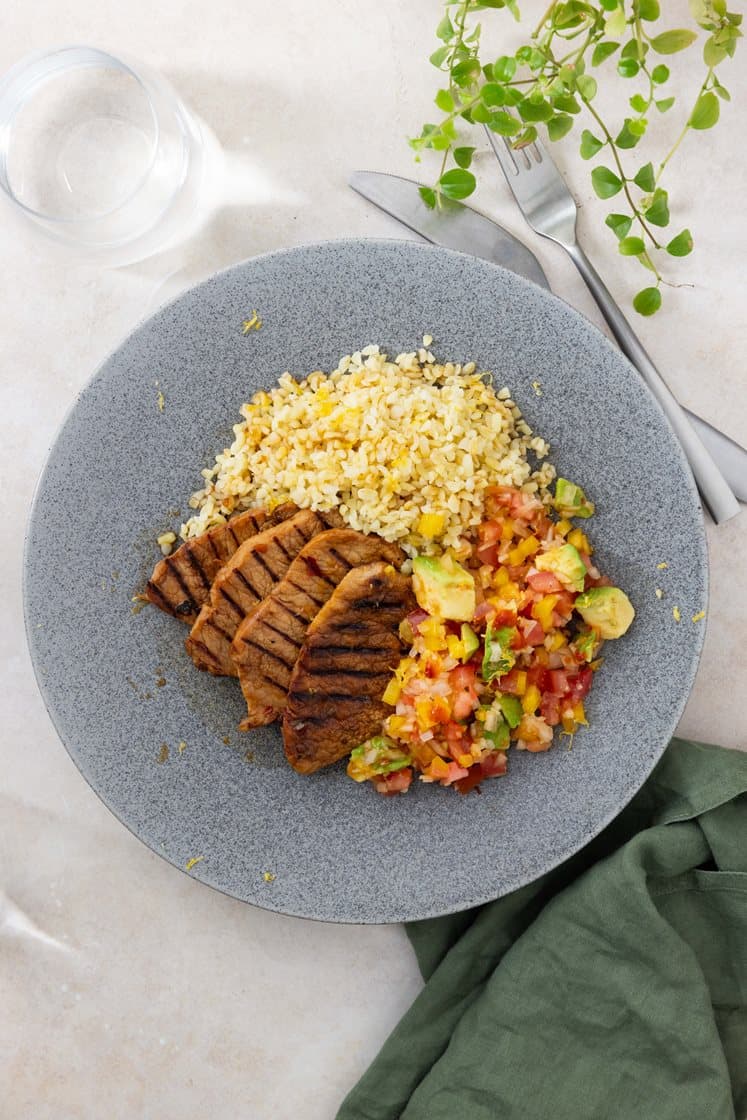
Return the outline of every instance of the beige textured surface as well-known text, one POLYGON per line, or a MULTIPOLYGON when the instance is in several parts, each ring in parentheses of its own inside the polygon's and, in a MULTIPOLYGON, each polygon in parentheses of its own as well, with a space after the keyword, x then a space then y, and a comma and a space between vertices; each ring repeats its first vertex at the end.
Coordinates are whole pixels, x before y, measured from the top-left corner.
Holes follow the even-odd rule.
MULTIPOLYGON (((80 41, 129 52, 167 73, 229 152, 231 200, 192 243, 159 259, 109 274, 55 262, 27 250, 0 210, 2 245, 0 363, 3 426, 2 475, 6 497, 0 577, 5 730, 0 743, 0 1113, 9 1120, 119 1120, 327 1118, 419 989, 416 969, 402 929, 326 927, 258 912, 190 882, 146 850, 107 813, 81 779, 58 741, 36 690, 24 642, 20 590, 22 533, 34 481, 58 423, 76 391, 114 344, 161 299, 215 269, 251 254, 307 240, 347 235, 402 236, 401 228, 367 206, 344 186, 347 169, 365 167, 414 174, 402 137, 426 118, 435 75, 424 63, 439 5, 434 1, 292 0, 282 5, 224 0, 200 4, 31 0, 8 13, 0 46, 0 70, 32 48, 80 41)), ((744 212, 747 178, 742 151, 729 143, 747 128, 747 82, 739 62, 723 75, 736 99, 724 112, 730 124, 686 143, 669 183, 701 250, 678 270, 685 287, 668 293, 666 310, 652 321, 637 321, 642 339, 682 400, 747 444, 744 356, 747 346, 742 260, 747 242, 744 212)), ((712 575, 707 641, 700 674, 681 726, 684 733, 736 747, 744 745, 747 516, 709 533, 712 575)), ((536 249, 556 290, 596 320, 590 299, 559 250, 528 235, 488 157, 479 203, 536 249)), ((582 204, 581 229, 586 246, 621 303, 630 298, 635 271, 619 265, 583 168, 571 145, 557 151, 582 204)), ((514 36, 510 18, 487 17, 514 36)))

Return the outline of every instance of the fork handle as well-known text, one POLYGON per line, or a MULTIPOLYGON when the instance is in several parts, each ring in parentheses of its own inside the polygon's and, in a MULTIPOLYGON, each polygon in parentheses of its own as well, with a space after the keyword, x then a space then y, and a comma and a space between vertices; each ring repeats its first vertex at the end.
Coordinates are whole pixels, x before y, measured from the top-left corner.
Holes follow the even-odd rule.
POLYGON ((725 522, 740 512, 740 506, 728 483, 690 423, 684 411, 670 391, 625 317, 591 262, 577 243, 564 246, 590 290, 619 346, 639 372, 664 411, 685 453, 704 504, 717 524, 725 522))

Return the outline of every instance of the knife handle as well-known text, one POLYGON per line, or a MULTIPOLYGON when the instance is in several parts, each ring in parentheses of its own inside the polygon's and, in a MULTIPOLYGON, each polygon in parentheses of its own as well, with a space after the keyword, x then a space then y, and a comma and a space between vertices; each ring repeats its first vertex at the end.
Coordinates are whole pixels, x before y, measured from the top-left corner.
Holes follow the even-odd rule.
POLYGON ((564 245, 590 290, 621 349, 637 369, 664 411, 687 458, 704 504, 717 524, 727 521, 740 512, 740 506, 728 483, 688 420, 684 411, 674 397, 593 265, 578 244, 564 245))

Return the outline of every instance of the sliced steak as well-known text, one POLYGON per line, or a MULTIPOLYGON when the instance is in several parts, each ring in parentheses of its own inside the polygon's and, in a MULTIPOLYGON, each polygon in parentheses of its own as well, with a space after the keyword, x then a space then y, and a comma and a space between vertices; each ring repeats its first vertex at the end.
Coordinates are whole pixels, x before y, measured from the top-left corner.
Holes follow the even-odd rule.
POLYGON ((251 509, 235 516, 225 523, 213 527, 199 536, 187 540, 175 551, 158 562, 146 587, 147 598, 157 607, 188 623, 194 623, 200 609, 208 599, 210 588, 215 577, 243 542, 261 531, 279 523, 298 512, 298 507, 291 503, 284 503, 270 515, 262 508, 251 509))
POLYGON ((397 631, 401 619, 416 606, 409 579, 385 563, 378 562, 350 571, 309 625, 305 641, 292 672, 283 721, 283 736, 286 755, 292 767, 302 773, 311 773, 344 757, 355 746, 380 731, 382 720, 392 709, 380 701, 391 673, 402 653, 397 631))
POLYGON ((301 550, 314 536, 341 521, 336 513, 319 513, 302 509, 289 519, 246 540, 219 571, 214 579, 207 602, 203 606, 184 644, 197 667, 218 675, 237 676, 237 670, 231 655, 231 645, 239 625, 272 590, 301 550))
POLYGON ((294 664, 305 639, 308 626, 336 589, 338 584, 352 568, 380 561, 400 567, 406 557, 399 547, 376 536, 370 536, 348 528, 328 530, 314 537, 301 551, 290 566, 285 576, 266 599, 239 626, 231 649, 248 709, 247 717, 240 726, 242 730, 271 723, 282 714, 294 664))

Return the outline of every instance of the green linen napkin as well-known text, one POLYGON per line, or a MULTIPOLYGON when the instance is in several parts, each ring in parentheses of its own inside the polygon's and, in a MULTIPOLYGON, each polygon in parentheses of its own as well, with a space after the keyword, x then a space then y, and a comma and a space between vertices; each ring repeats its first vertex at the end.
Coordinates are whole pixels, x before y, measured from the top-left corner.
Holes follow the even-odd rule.
POLYGON ((465 913, 411 924, 407 927, 426 985, 365 1075, 343 1103, 336 1120, 670 1120, 743 1120, 747 1115, 747 754, 674 739, 646 784, 629 805, 591 844, 550 874, 502 899, 465 913))

